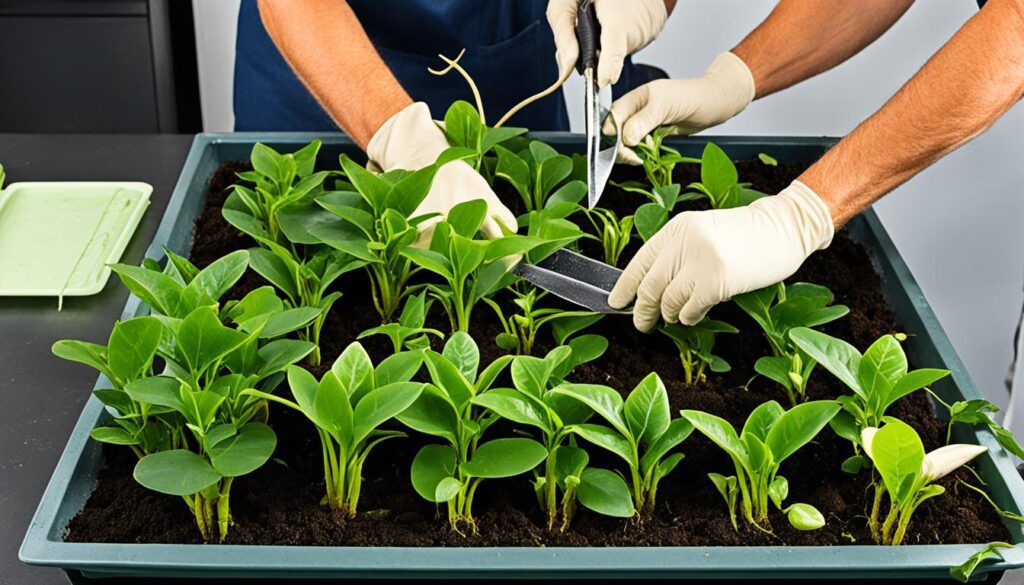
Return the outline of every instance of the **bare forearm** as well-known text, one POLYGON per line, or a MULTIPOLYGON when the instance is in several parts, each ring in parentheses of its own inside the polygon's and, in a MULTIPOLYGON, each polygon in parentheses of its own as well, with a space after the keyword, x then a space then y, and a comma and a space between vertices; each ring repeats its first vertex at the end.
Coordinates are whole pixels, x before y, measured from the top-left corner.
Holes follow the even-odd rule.
POLYGON ((364 148, 377 129, 392 115, 413 102, 377 53, 348 3, 331 0, 260 0, 259 6, 262 22, 277 47, 291 67, 336 124, 364 148))
POLYGON ((765 21, 732 50, 750 69, 755 81, 756 99, 789 87, 834 67, 856 54, 888 30, 912 4, 913 0, 861 0, 854 2, 827 0, 781 0, 765 21))
POLYGON ((837 228, 866 207, 940 158, 982 132, 1024 95, 1024 0, 990 0, 986 7, 967 22, 883 108, 863 123, 799 178, 826 201, 837 228))

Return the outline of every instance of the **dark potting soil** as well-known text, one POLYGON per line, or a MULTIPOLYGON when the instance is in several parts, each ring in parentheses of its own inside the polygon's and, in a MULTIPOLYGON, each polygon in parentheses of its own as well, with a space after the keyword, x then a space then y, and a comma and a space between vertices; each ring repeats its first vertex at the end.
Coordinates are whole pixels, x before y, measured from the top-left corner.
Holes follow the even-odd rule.
MULTIPOLYGON (((852 476, 841 471, 840 463, 852 453, 850 444, 827 429, 783 464, 781 472, 791 484, 788 502, 809 502, 827 515, 825 528, 809 532, 794 531, 781 513, 772 510, 773 536, 740 523, 738 531, 732 527, 723 500, 706 476, 708 472, 733 473, 726 455, 696 431, 681 445, 686 458, 660 485, 656 513, 644 522, 607 518, 581 508, 567 532, 548 531, 527 477, 485 481, 479 490, 474 506, 479 534, 464 536, 450 530, 442 510, 421 499, 412 489, 408 473, 413 454, 431 438, 411 433, 409 438, 379 445, 365 467, 360 513, 348 521, 318 503, 324 492, 319 444, 312 425, 301 415, 284 408, 272 408, 271 422, 280 440, 273 459, 254 473, 236 482, 231 492, 234 523, 226 542, 237 544, 352 546, 654 546, 873 544, 866 523, 871 493, 868 474, 852 476)), ((684 408, 710 411, 740 427, 752 409, 770 398, 786 405, 786 396, 774 383, 753 375, 753 362, 770 351, 756 324, 733 304, 723 304, 711 314, 740 328, 741 334, 720 336, 715 349, 733 368, 695 385, 686 385, 673 344, 659 334, 640 334, 622 317, 606 317, 592 329, 610 339, 607 355, 574 371, 572 381, 607 384, 626 394, 647 374, 655 370, 667 385, 673 413, 684 408)), ((105 463, 89 501, 70 524, 66 540, 73 542, 200 543, 194 521, 181 499, 148 491, 133 480, 134 456, 126 449, 104 445, 105 463)), ((813 255, 792 280, 827 285, 851 314, 822 328, 864 350, 878 336, 900 330, 865 249, 841 231, 829 249, 813 255)), ((940 481, 948 493, 925 502, 913 515, 906 544, 982 543, 1007 539, 1007 531, 990 505, 958 481, 978 482, 963 468, 940 481)), ((228 163, 213 176, 205 210, 196 223, 191 259, 201 266, 251 243, 222 219, 221 207, 237 172, 248 163, 228 163)), ((349 273, 338 285, 343 292, 322 332, 323 371, 359 332, 379 324, 369 296, 369 285, 362 273, 349 273)), ((889 412, 917 429, 928 451, 944 444, 945 424, 936 417, 927 395, 919 391, 899 401, 889 412)), ((803 168, 791 166, 768 167, 755 160, 738 163, 741 178, 771 194, 786 186, 803 168)), ((501 329, 489 306, 477 306, 471 333, 481 348, 483 364, 503 354, 492 342, 501 329)), ((847 390, 819 367, 808 388, 809 399, 834 398, 847 390)), ((641 202, 637 196, 610 185, 602 204, 625 214, 641 202)), ((362 340, 375 362, 390 354, 390 342, 381 336, 362 340)), ((250 271, 227 296, 236 299, 265 282, 250 271)), ((679 165, 675 180, 684 185, 699 179, 695 165, 679 165)), ((609 454, 590 448, 593 464, 606 467, 619 465, 609 454)), ((641 179, 638 168, 619 168, 614 180, 641 179)), ((554 345, 549 332, 543 332, 534 353, 542 353, 554 345)), ((430 318, 436 328, 447 330, 445 317, 434 306, 430 318)), ((622 266, 640 245, 634 242, 623 256, 622 266)), ((698 202, 684 204, 695 210, 706 206, 698 202)))

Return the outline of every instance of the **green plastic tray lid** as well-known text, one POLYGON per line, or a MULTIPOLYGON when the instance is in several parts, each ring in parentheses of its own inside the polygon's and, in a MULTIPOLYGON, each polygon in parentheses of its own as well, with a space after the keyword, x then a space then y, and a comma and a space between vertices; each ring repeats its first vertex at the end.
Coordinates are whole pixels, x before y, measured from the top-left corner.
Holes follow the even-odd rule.
POLYGON ((149 204, 152 186, 139 182, 30 182, 12 184, 0 193, 0 296, 58 296, 60 306, 64 296, 81 296, 95 294, 103 288, 111 272, 107 265, 118 261, 149 204))

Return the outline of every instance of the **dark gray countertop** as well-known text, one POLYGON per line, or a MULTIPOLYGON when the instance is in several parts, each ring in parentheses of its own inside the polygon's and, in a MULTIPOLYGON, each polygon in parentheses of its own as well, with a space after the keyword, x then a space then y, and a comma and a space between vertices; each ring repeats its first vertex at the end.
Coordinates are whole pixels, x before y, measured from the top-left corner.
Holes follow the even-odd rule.
MULTIPOLYGON (((50 353, 52 342, 66 337, 103 343, 126 302, 128 291, 112 276, 103 290, 94 296, 65 298, 62 312, 58 312, 56 298, 22 298, 0 297, 0 503, 0 582, 21 585, 68 583, 61 570, 25 566, 17 558, 18 548, 40 497, 95 381, 96 373, 86 367, 59 360, 50 353)), ((5 167, 8 183, 24 181, 122 180, 147 182, 154 187, 151 204, 123 256, 123 262, 139 264, 160 221, 192 141, 191 135, 26 135, 0 134, 0 163, 5 167)))

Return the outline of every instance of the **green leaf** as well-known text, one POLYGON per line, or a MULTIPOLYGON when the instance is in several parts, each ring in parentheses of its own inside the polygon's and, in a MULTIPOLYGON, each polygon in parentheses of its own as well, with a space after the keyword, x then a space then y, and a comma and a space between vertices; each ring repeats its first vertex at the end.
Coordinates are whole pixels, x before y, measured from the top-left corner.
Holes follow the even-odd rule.
POLYGON ((94 440, 105 443, 120 445, 135 445, 139 444, 139 439, 123 428, 114 426, 100 426, 92 429, 90 435, 94 440))
POLYGON ((802 503, 797 503, 788 507, 786 511, 787 518, 792 526, 797 530, 806 531, 821 529, 826 523, 823 515, 814 507, 808 504, 802 503))
POLYGON ((738 182, 738 174, 734 164, 727 154, 715 144, 708 142, 702 154, 701 175, 701 181, 707 189, 716 194, 722 194, 730 187, 738 182))
POLYGON ((630 432, 638 444, 648 445, 652 444, 668 429, 671 417, 667 392, 661 380, 656 373, 652 372, 643 379, 625 400, 623 411, 630 432))
MULTIPOLYGON (((457 460, 455 451, 449 446, 431 444, 421 448, 414 458, 411 469, 411 479, 414 488, 419 495, 428 501, 439 503, 446 500, 437 500, 438 495, 451 499, 456 494, 452 494, 450 489, 438 489, 441 483, 448 479, 452 479, 456 471, 457 460)), ((450 488, 450 481, 444 487, 450 488)))
POLYGON ((565 428, 566 430, 575 434, 584 439, 619 456, 634 469, 639 469, 639 462, 627 438, 613 429, 595 424, 577 424, 565 428))
POLYGON ((746 422, 741 432, 741 437, 749 434, 757 437, 760 441, 764 442, 767 438, 769 431, 784 413, 786 411, 776 401, 770 400, 758 406, 749 414, 746 422))
POLYGON ((517 390, 505 388, 495 388, 472 399, 473 404, 489 409, 503 418, 516 423, 534 426, 548 433, 552 432, 546 414, 536 401, 529 399, 517 390))
POLYGON ((344 350, 331 367, 331 371, 335 374, 348 395, 352 397, 352 401, 357 401, 373 388, 374 377, 374 369, 371 359, 359 342, 352 342, 344 350))
POLYGON ((249 262, 255 272, 262 276, 281 291, 290 299, 294 301, 298 300, 299 294, 295 279, 294 266, 289 266, 288 262, 272 252, 261 248, 249 250, 249 262))
POLYGON ((400 382, 378 388, 366 394, 356 405, 353 415, 354 426, 353 435, 353 441, 357 444, 363 440, 375 429, 381 424, 407 409, 419 396, 423 389, 423 384, 408 382, 400 382))
POLYGON ((851 345, 846 342, 817 331, 806 328, 794 328, 789 332, 789 337, 798 347, 819 364, 826 368, 841 381, 862 398, 866 398, 866 389, 862 389, 857 374, 860 368, 861 354, 851 345))
POLYGON ((745 467, 749 467, 749 461, 746 450, 731 424, 726 420, 711 414, 694 410, 684 410, 679 413, 693 425, 695 429, 699 431, 721 448, 735 460, 745 467))
POLYGON ((624 403, 620 394, 615 390, 607 386, 592 384, 567 384, 558 385, 552 392, 570 397, 584 404, 607 421, 623 436, 631 436, 630 430, 622 414, 624 403))
POLYGON ((980 564, 987 560, 996 559, 1002 560, 1003 556, 999 549, 1005 549, 1014 548, 1013 544, 1005 542, 994 542, 987 544, 972 555, 961 565, 950 568, 949 573, 951 577, 962 583, 966 583, 980 564))
POLYGON ((885 486, 891 497, 902 504, 916 495, 911 492, 914 483, 920 474, 925 453, 922 443, 916 432, 908 425, 898 420, 892 420, 876 432, 869 448, 869 454, 883 480, 885 486))
POLYGON ((241 345, 249 338, 246 334, 222 325, 213 307, 199 307, 183 319, 177 332, 176 349, 177 354, 194 375, 200 373, 241 345))
POLYGON ((470 382, 477 379, 480 356, 479 349, 471 336, 467 332, 457 331, 446 342, 441 355, 458 368, 459 372, 470 382))
POLYGON ((242 426, 234 436, 217 444, 210 449, 209 454, 213 468, 220 474, 226 477, 235 477, 248 474, 260 467, 270 458, 276 446, 277 440, 275 433, 269 426, 258 422, 251 422, 242 426))
POLYGON ((546 393, 554 364, 548 360, 531 356, 518 356, 512 360, 511 373, 513 383, 517 389, 538 399, 546 393))
POLYGON ((882 412, 887 407, 901 398, 914 391, 933 384, 937 381, 946 377, 950 374, 950 370, 922 368, 912 371, 901 377, 897 380, 895 384, 891 387, 882 407, 882 412))
POLYGON ((316 345, 310 342, 290 339, 279 339, 268 343, 259 348, 257 353, 262 363, 258 373, 260 378, 264 378, 272 374, 283 371, 289 366, 296 363, 308 355, 315 349, 316 345))
MULTIPOLYGON (((903 349, 893 335, 884 335, 874 342, 865 352, 860 362, 857 372, 857 380, 871 401, 880 407, 884 403, 896 381, 907 374, 907 361, 903 349)), ((877 411, 883 410, 877 407, 877 411)))
POLYGON ((111 269, 117 274, 128 289, 156 312, 168 316, 177 316, 177 306, 182 294, 183 287, 169 276, 162 273, 139 267, 122 264, 112 264, 111 269))
POLYGON ((110 370, 124 383, 133 380, 150 370, 155 353, 162 339, 164 329, 158 320, 152 317, 143 316, 116 323, 111 334, 107 351, 110 370))
POLYGON ((415 402, 396 417, 401 423, 414 430, 434 436, 445 438, 454 443, 459 432, 460 424, 459 418, 454 406, 443 392, 435 387, 427 386, 415 402))
POLYGON ((628 486, 621 476, 614 472, 606 469, 588 468, 583 470, 577 490, 577 497, 580 504, 589 509, 600 514, 613 517, 626 518, 632 517, 636 513, 628 486))
POLYGON ((352 398, 348 393, 346 388, 333 371, 328 371, 317 384, 314 402, 315 422, 334 437, 339 444, 348 447, 353 441, 353 430, 354 416, 352 406, 352 398))
POLYGON ((871 463, 870 459, 863 455, 853 455, 844 460, 841 466, 842 471, 851 474, 856 474, 863 470, 871 469, 871 463))
POLYGON ((391 355, 379 363, 375 370, 375 381, 377 386, 383 386, 398 382, 406 382, 412 379, 419 370, 423 362, 423 354, 418 351, 407 351, 391 355))
POLYGON ((197 288, 216 301, 233 286, 241 278, 249 264, 249 256, 247 250, 237 250, 216 260, 198 273, 187 287, 197 288))
POLYGON ((456 204, 448 213, 445 221, 451 226, 455 233, 468 238, 474 237, 481 227, 487 214, 488 207, 486 201, 482 199, 473 199, 456 204))
POLYGON ((653 444, 648 447, 641 460, 640 469, 645 471, 658 462, 671 450, 683 442, 692 432, 694 428, 692 424, 687 420, 683 418, 678 418, 672 420, 665 431, 653 444))
POLYGON ((840 409, 839 403, 832 401, 811 401, 796 406, 781 415, 768 432, 765 443, 772 453, 776 464, 780 464, 797 450, 812 440, 840 409))
POLYGON ((459 99, 450 105, 445 115, 445 133, 451 145, 456 146, 466 147, 483 152, 482 144, 486 130, 480 119, 480 115, 472 105, 465 101, 459 99))
POLYGON ((634 222, 637 232, 645 242, 652 237, 668 222, 668 213, 665 208, 655 203, 648 203, 637 208, 634 217, 634 222))
POLYGON ((87 365, 99 371, 112 380, 117 377, 108 366, 107 347, 93 343, 74 340, 59 340, 52 347, 53 354, 63 359, 87 365))
POLYGON ((408 248, 402 250, 401 254, 406 257, 418 266, 436 274, 447 280, 453 279, 453 264, 442 254, 434 251, 415 248, 408 248))
POLYGON ((162 493, 179 496, 188 496, 199 492, 217 483, 222 478, 206 459, 188 450, 176 449, 147 455, 136 464, 133 475, 137 482, 149 489, 162 493))
POLYGON ((168 408, 180 412, 184 409, 179 396, 180 382, 173 378, 161 376, 155 376, 140 379, 129 384, 125 387, 125 391, 134 401, 168 408))
POLYGON ((775 158, 767 154, 763 153, 759 153, 758 156, 759 160, 766 165, 771 166, 777 166, 778 162, 775 158))
POLYGON ((497 439, 478 445, 470 460, 462 464, 460 468, 463 474, 471 477, 484 478, 499 478, 510 477, 524 473, 534 468, 546 458, 548 453, 544 446, 534 440, 525 438, 497 439))
POLYGON ((777 508, 782 509, 782 502, 788 497, 789 491, 789 485, 787 479, 781 476, 776 476, 771 482, 768 487, 768 495, 777 508))

